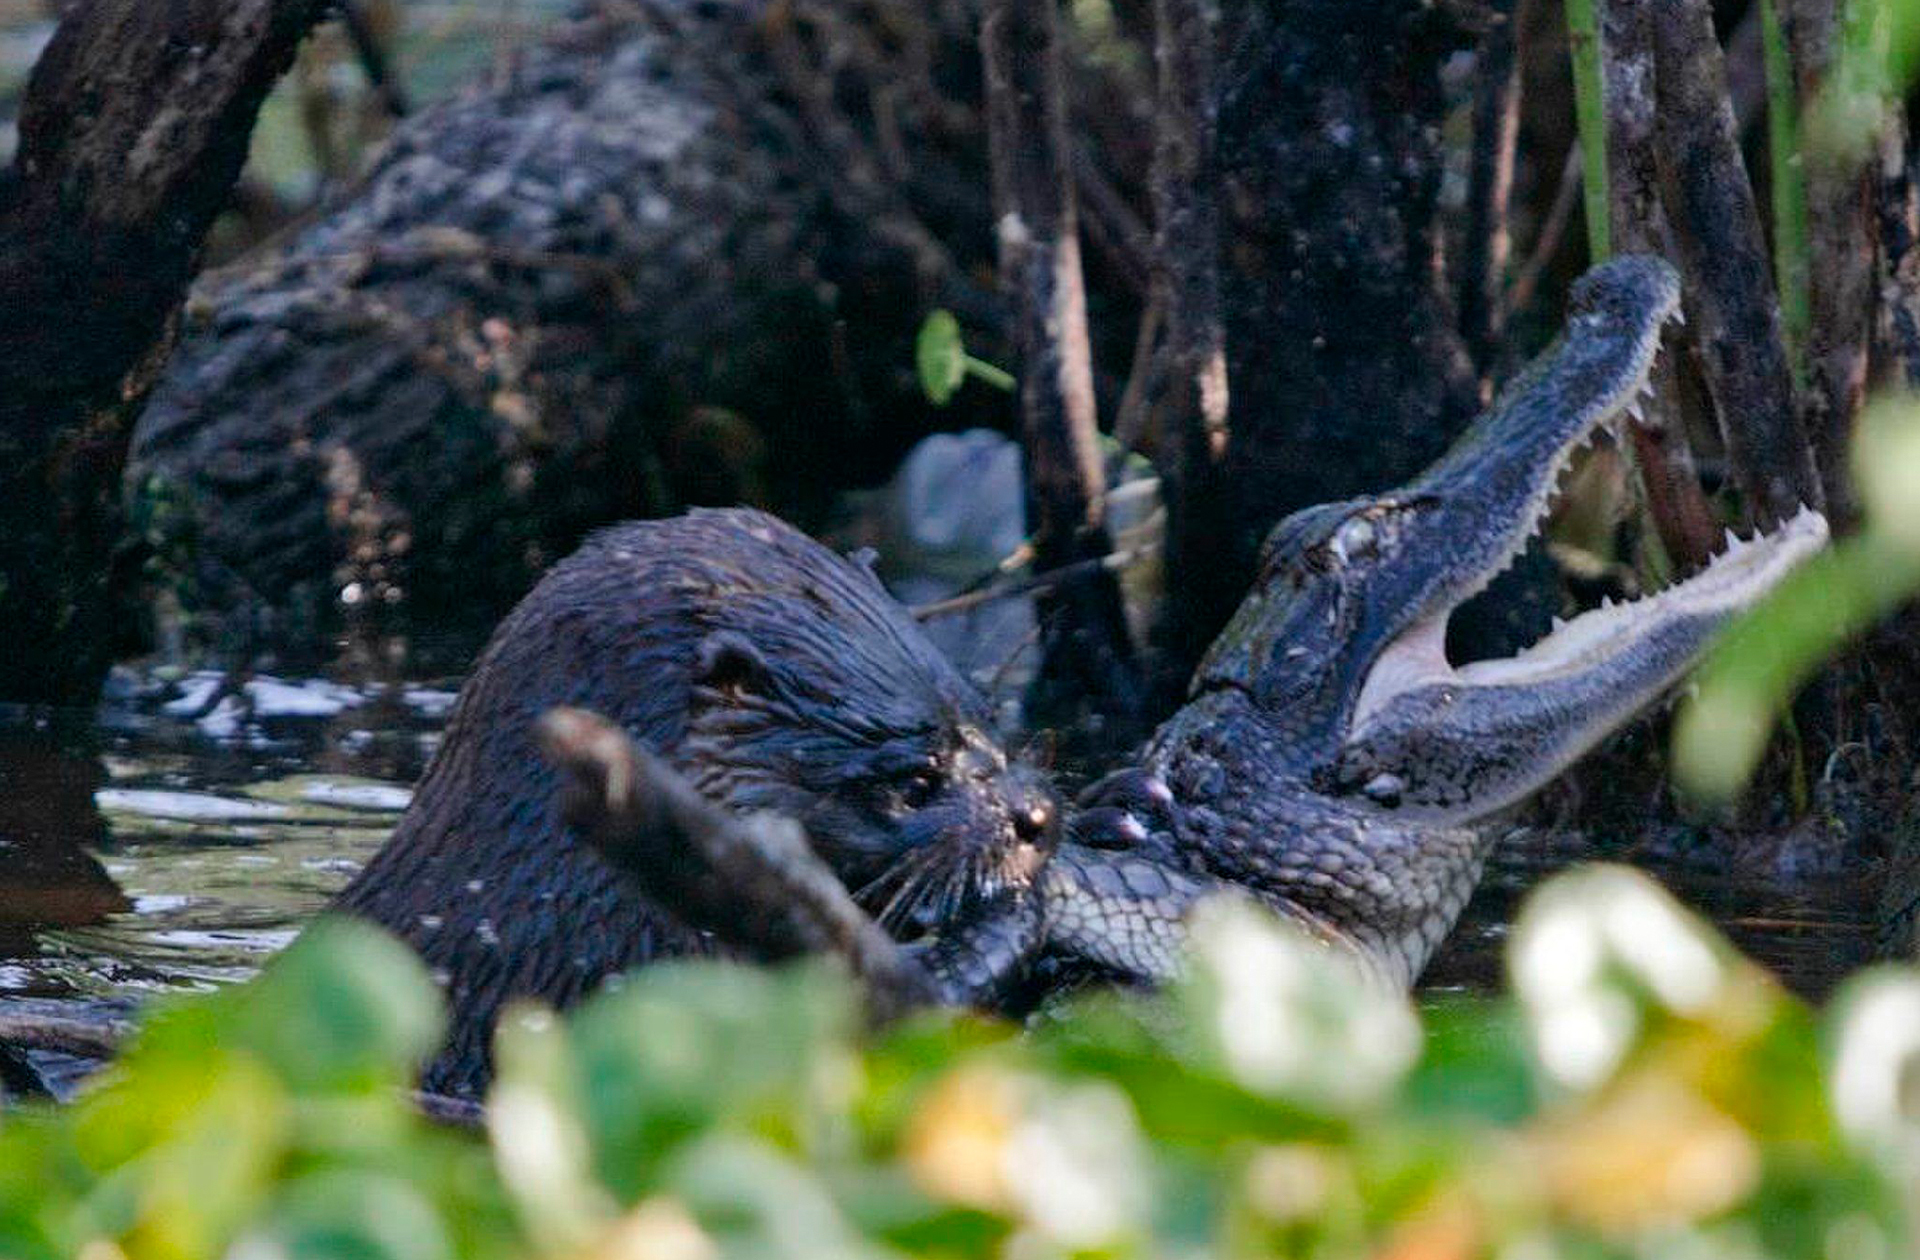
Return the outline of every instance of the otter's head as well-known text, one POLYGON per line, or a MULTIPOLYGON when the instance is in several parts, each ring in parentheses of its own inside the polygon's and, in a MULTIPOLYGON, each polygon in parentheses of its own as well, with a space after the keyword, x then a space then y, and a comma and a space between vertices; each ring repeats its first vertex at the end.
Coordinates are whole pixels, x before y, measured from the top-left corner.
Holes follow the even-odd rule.
POLYGON ((816 621, 808 614, 711 633, 699 644, 683 765, 702 792, 741 810, 771 809, 794 817, 855 898, 899 938, 911 938, 1034 881, 1057 841, 1059 806, 1044 776, 1010 757, 992 733, 987 705, 889 600, 873 622, 847 621, 843 606, 831 620, 816 621))

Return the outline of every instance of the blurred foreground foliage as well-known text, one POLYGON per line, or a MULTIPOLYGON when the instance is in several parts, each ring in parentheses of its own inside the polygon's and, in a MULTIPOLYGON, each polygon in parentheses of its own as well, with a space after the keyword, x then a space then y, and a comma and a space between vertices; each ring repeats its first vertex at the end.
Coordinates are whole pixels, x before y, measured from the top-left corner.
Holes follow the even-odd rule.
POLYGON ((1920 396, 1900 392, 1878 398, 1861 413, 1852 450, 1852 475, 1864 516, 1858 533, 1840 540, 1791 575, 1753 609, 1734 621, 1698 673, 1696 695, 1683 706, 1674 734, 1674 775, 1681 787, 1710 800, 1726 800, 1738 793, 1757 767, 1777 719, 1812 674, 1852 640, 1920 593, 1920 422, 1920 396))
POLYGON ((1419 1257, 1893 1257, 1912 1253, 1914 1181, 1920 1160, 1920 971, 1867 973, 1820 1020, 1638 874, 1594 867, 1548 884, 1521 918, 1512 943, 1513 1000, 1444 999, 1421 1014, 1245 905, 1210 906, 1196 927, 1192 979, 1163 996, 1093 995, 1046 1016, 1031 1031, 941 1013, 868 1037, 849 986, 821 964, 774 972, 710 963, 653 967, 564 1021, 535 1010, 508 1020, 485 1134, 436 1127, 413 1112, 402 1087, 435 1035, 435 991, 407 950, 371 929, 345 922, 308 933, 250 985, 157 1006, 135 1044, 77 1105, 0 1113, 0 1257, 614 1257, 992 1255, 1419 1257))

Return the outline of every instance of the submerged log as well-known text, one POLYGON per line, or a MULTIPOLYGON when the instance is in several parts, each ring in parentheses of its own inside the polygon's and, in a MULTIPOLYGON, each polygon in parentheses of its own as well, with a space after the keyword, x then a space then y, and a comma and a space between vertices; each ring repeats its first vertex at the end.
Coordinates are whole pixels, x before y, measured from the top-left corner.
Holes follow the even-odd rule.
POLYGON ((343 613, 404 604, 412 624, 483 626, 592 525, 702 502, 761 501, 801 520, 817 520, 836 490, 880 477, 916 438, 937 427, 1006 414, 1005 398, 968 390, 958 411, 935 413, 913 381, 911 340, 927 309, 951 306, 973 327, 996 327, 984 162, 969 4, 648 1, 573 21, 494 80, 405 122, 361 186, 276 250, 209 277, 196 294, 186 335, 139 427, 130 487, 193 608, 250 600, 269 616, 274 640, 322 644, 343 613))

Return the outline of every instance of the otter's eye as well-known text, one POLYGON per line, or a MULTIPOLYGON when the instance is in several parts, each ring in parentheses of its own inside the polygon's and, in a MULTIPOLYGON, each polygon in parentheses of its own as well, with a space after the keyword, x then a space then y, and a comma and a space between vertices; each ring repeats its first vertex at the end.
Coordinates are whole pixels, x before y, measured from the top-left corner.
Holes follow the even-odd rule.
POLYGON ((902 802, 910 809, 920 809, 931 803, 939 792, 939 777, 931 767, 913 773, 905 780, 900 789, 902 802))

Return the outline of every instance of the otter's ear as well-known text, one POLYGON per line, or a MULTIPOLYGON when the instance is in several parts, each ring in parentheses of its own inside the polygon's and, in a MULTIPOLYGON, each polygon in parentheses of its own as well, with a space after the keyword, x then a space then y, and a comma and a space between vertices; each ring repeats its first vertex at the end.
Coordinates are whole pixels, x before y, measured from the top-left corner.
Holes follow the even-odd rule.
POLYGON ((762 653, 752 642, 736 632, 720 631, 709 635, 697 645, 693 679, 697 685, 728 696, 744 694, 771 695, 774 689, 774 681, 762 653))

